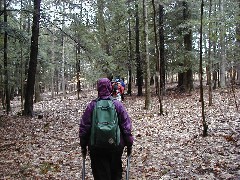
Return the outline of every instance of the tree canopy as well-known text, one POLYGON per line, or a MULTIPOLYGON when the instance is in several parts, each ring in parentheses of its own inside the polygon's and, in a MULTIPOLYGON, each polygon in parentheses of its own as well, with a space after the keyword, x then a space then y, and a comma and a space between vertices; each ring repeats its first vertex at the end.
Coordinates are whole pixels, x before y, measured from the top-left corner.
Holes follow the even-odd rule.
MULTIPOLYGON (((172 82, 178 80, 179 87, 183 85, 185 90, 192 89, 191 84, 184 84, 184 78, 189 77, 185 82, 191 82, 193 78, 198 79, 199 68, 201 4, 198 0, 184 1, 165 0, 161 2, 155 1, 145 1, 148 8, 147 20, 144 21, 143 1, 138 0, 130 1, 118 1, 96 0, 92 1, 80 0, 59 1, 53 0, 42 0, 40 10, 40 24, 38 48, 38 58, 36 76, 38 76, 36 84, 45 90, 51 90, 55 93, 70 91, 80 79, 82 85, 88 86, 95 82, 98 77, 104 76, 113 77, 120 76, 129 82, 129 72, 131 72, 131 81, 136 84, 136 80, 142 78, 141 74, 137 73, 138 63, 144 66, 145 58, 149 58, 150 78, 156 76, 157 53, 155 41, 159 44, 163 43, 162 56, 164 56, 164 62, 161 70, 164 74, 164 81, 172 82), (145 53, 144 22, 148 24, 147 34, 148 38, 147 47, 147 57, 145 53), (157 36, 161 28, 162 36, 155 39, 154 26, 154 20, 157 24, 157 36), (136 7, 138 7, 139 27, 136 26, 136 7), (159 17, 160 5, 164 13, 159 17), (139 46, 139 56, 136 50, 136 46, 139 46), (152 4, 153 2, 155 6, 155 14, 152 4), (139 30, 139 39, 137 34, 137 27, 139 30), (137 38, 139 45, 135 42, 137 38)), ((239 82, 239 47, 237 43, 239 39, 239 1, 235 0, 231 1, 204 0, 202 39, 203 65, 203 76, 206 80, 208 70, 211 70, 210 74, 213 78, 214 87, 226 86, 225 80, 235 79, 239 82), (212 68, 207 68, 209 57, 212 68)), ((32 0, 18 0, 6 2, 7 22, 4 22, 4 4, 0 3, 1 11, 1 34, 0 41, 1 51, 0 62, 2 66, 4 52, 8 53, 7 64, 9 89, 11 96, 15 94, 23 94, 30 59, 31 29, 34 9, 32 0), (4 48, 4 31, 8 36, 8 49, 4 48)), ((0 85, 4 92, 4 66, 0 67, 1 74, 0 85)), ((144 73, 149 71, 140 70, 144 73)))

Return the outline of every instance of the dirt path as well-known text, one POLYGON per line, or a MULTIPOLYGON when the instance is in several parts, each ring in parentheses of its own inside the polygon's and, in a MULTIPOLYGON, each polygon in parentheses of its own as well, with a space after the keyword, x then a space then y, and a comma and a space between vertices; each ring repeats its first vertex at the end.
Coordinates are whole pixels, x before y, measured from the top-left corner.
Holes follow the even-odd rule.
MULTIPOLYGON (((130 179, 202 179, 240 179, 240 116, 235 107, 230 95, 215 93, 215 98, 214 105, 206 109, 206 117, 209 127, 209 136, 205 138, 201 137, 201 111, 198 94, 193 94, 190 96, 167 96, 163 102, 164 104, 165 116, 158 116, 157 99, 153 98, 153 103, 151 111, 144 110, 144 98, 126 97, 125 106, 133 120, 133 132, 135 140, 131 162, 130 179)), ((50 100, 46 99, 34 106, 37 113, 35 117, 30 119, 17 116, 0 116, 0 129, 1 133, 0 140, 0 179, 81 179, 82 160, 80 151, 78 133, 78 127, 79 119, 86 105, 95 96, 94 92, 86 97, 82 97, 80 101, 76 100, 76 96, 70 96, 65 100, 58 98, 50 100), (37 114, 43 114, 43 118, 39 120, 37 114)), ((89 156, 86 162, 86 179, 92 179, 89 156)), ((126 157, 124 154, 123 159, 123 166, 126 167, 126 157)), ((18 111, 15 107, 14 112, 18 111)))

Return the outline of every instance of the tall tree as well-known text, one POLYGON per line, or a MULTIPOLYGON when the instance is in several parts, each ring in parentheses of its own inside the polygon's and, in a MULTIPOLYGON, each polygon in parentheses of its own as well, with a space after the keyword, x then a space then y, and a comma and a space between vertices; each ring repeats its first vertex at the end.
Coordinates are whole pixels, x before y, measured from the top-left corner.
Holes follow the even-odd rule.
MULTIPOLYGON (((51 65, 53 65, 55 60, 55 50, 54 52, 55 48, 54 49, 55 45, 55 40, 54 36, 51 36, 51 40, 52 46, 53 47, 51 53, 51 65)), ((52 67, 51 70, 51 74, 50 72, 51 76, 51 97, 54 98, 54 77, 55 67, 52 67)), ((50 33, 52 33, 51 31, 50 33)))
POLYGON ((143 12, 144 30, 143 34, 144 36, 144 49, 145 67, 145 109, 149 110, 150 106, 151 97, 150 82, 150 68, 149 55, 148 42, 149 44, 148 35, 148 14, 147 10, 148 6, 147 5, 146 0, 143 0, 143 12))
POLYGON ((203 131, 203 135, 204 137, 207 136, 207 131, 208 127, 206 123, 205 117, 204 106, 203 89, 203 60, 202 55, 203 57, 203 49, 202 45, 203 39, 202 41, 203 37, 203 12, 204 4, 204 0, 202 0, 201 5, 201 19, 200 36, 200 61, 199 65, 200 77, 200 98, 202 110, 202 117, 203 131))
POLYGON ((160 4, 159 5, 159 42, 160 50, 159 48, 160 52, 160 65, 161 63, 160 70, 160 78, 161 76, 160 82, 160 86, 162 94, 164 91, 165 93, 165 80, 166 82, 165 73, 166 73, 165 68, 165 55, 164 50, 165 52, 164 43, 165 45, 164 38, 164 26, 163 22, 164 12, 164 6, 160 4))
POLYGON ((239 8, 237 18, 236 33, 236 56, 238 60, 237 61, 237 83, 240 84, 240 0, 238 0, 238 10, 239 8))
MULTIPOLYGON (((153 19, 154 35, 155 46, 156 56, 156 75, 155 79, 156 93, 157 94, 159 98, 159 102, 161 102, 161 90, 160 88, 161 80, 160 76, 161 78, 160 65, 160 51, 158 43, 157 29, 156 20, 156 13, 155 0, 152 0, 153 12, 153 19)), ((160 20, 160 17, 159 18, 160 20)))
POLYGON ((29 65, 27 83, 26 88, 25 101, 24 106, 24 110, 23 114, 26 116, 33 116, 33 98, 34 92, 35 78, 37 65, 38 47, 39 28, 40 16, 40 8, 41 0, 34 0, 34 8, 33 19, 32 28, 31 47, 30 58, 29 65))
POLYGON ((76 63, 77 77, 77 95, 79 100, 80 98, 81 85, 80 78, 80 57, 81 59, 80 55, 81 51, 80 50, 80 46, 81 45, 77 44, 76 49, 76 63))
POLYGON ((131 19, 131 12, 130 1, 128 1, 128 11, 129 15, 128 20, 128 45, 129 43, 128 48, 128 54, 129 58, 128 65, 128 87, 127 94, 131 95, 132 93, 132 70, 133 54, 132 40, 131 19))
MULTIPOLYGON (((219 74, 219 64, 215 62, 213 65, 213 89, 216 89, 219 85, 219 78, 218 80, 219 74)), ((215 37, 213 43, 212 41, 213 49, 213 57, 216 58, 217 58, 217 37, 215 37)), ((215 19, 218 13, 217 6, 217 4, 215 0, 214 7, 214 15, 215 19)), ((218 35, 216 34, 219 34, 217 30, 217 28, 215 28, 214 33, 214 34, 218 35)), ((217 21, 213 24, 217 27, 218 26, 218 22, 217 21)))
MULTIPOLYGON (((218 23, 220 23, 220 45, 221 49, 220 56, 221 54, 220 61, 221 59, 220 64, 220 87, 223 88, 226 86, 226 79, 225 75, 226 71, 226 49, 225 45, 226 47, 225 40, 225 23, 226 22, 222 21, 218 23)), ((221 19, 224 19, 224 2, 223 4, 222 0, 219 0, 219 11, 221 15, 221 19)))
POLYGON ((140 96, 142 96, 143 92, 142 94, 143 78, 143 72, 141 59, 140 52, 140 38, 139 27, 140 29, 139 24, 139 15, 138 4, 138 0, 136 0, 135 10, 136 12, 135 19, 136 17, 136 25, 135 29, 136 33, 136 52, 135 50, 136 56, 137 72, 137 81, 138 91, 137 95, 140 96))
MULTIPOLYGON (((62 47, 62 59, 61 57, 62 61, 61 71, 62 83, 62 88, 63 96, 66 97, 66 86, 65 71, 65 60, 66 62, 65 57, 65 38, 66 40, 64 32, 65 26, 65 16, 63 16, 62 21, 62 30, 61 37, 62 43, 61 41, 62 47)), ((65 14, 65 2, 63 2, 63 4, 62 13, 65 14)))
MULTIPOLYGON (((81 70, 80 66, 81 68, 81 63, 80 58, 81 60, 81 53, 80 40, 78 37, 78 43, 76 45, 76 63, 77 79, 77 96, 79 101, 80 97, 81 85, 80 77, 81 71, 79 70, 81 70)), ((83 16, 83 3, 81 0, 80 13, 80 19, 82 22, 83 16)), ((76 35, 77 37, 77 34, 76 35)))
MULTIPOLYGON (((183 82, 184 88, 185 90, 189 91, 193 89, 193 76, 191 66, 192 66, 190 61, 188 53, 189 54, 190 54, 192 50, 192 32, 191 27, 188 27, 187 31, 189 32, 184 35, 184 45, 186 52, 187 56, 185 56, 185 60, 184 61, 185 67, 187 67, 187 71, 184 74, 184 78, 183 82)), ((184 6, 183 15, 185 21, 189 21, 191 17, 191 11, 187 2, 183 2, 183 8, 184 6)))
POLYGON ((189 24, 189 21, 191 17, 191 10, 189 9, 189 5, 187 1, 183 1, 182 3, 183 9, 183 18, 186 28, 184 28, 184 48, 185 48, 183 64, 182 65, 185 70, 178 75, 178 86, 184 91, 191 91, 193 88, 193 80, 192 65, 191 60, 192 42, 192 32, 191 28, 189 24))
POLYGON ((207 65, 208 69, 207 73, 208 79, 208 84, 209 88, 208 92, 209 96, 209 106, 213 105, 212 104, 212 68, 211 53, 212 44, 211 39, 212 24, 211 21, 212 5, 212 0, 209 0, 209 19, 208 34, 209 39, 208 44, 209 44, 208 51, 208 67, 207 65))
MULTIPOLYGON (((2 105, 4 106, 4 95, 3 90, 4 90, 1 86, 0 92, 0 96, 2 101, 2 105)), ((4 5, 2 1, 0 1, 0 11, 1 13, 4 8, 4 5)), ((4 20, 3 21, 2 16, 0 16, 0 22, 1 24, 4 20)), ((0 75, 0 82, 4 81, 2 79, 2 73, 0 75)), ((0 65, 0 72, 2 72, 2 67, 0 65)), ((0 36, 1 39, 4 39, 2 37, 2 33, 0 36)), ((0 41, 1 44, 3 42, 1 41, 0 41)), ((0 29, 1 31, 1 27, 0 29)))
MULTIPOLYGON (((161 80, 161 68, 160 63, 161 65, 160 59, 160 55, 158 43, 157 33, 156 16, 156 11, 155 2, 156 1, 152 0, 153 12, 153 17, 154 33, 155 46, 156 52, 156 90, 158 97, 160 110, 159 108, 159 114, 161 115, 163 114, 162 97, 161 86, 160 88, 161 80)), ((159 12, 159 15, 159 16, 164 15, 159 12)), ((162 5, 159 5, 159 10, 160 12, 160 6, 162 5)), ((162 17, 159 17, 159 19, 161 18, 162 20, 162 17)))
MULTIPOLYGON (((20 60, 21 65, 19 66, 21 66, 20 75, 21 76, 20 80, 21 96, 21 109, 23 109, 24 97, 24 83, 25 77, 23 72, 24 68, 23 49, 23 41, 20 41, 21 47, 20 54, 21 58, 20 56, 21 62, 20 60)), ((23 28, 23 24, 22 23, 23 17, 22 12, 20 15, 20 32, 23 28)), ((23 4, 22 0, 21 1, 21 9, 23 8, 23 4)))
POLYGON ((7 5, 6 0, 4 0, 4 22, 5 26, 4 39, 4 79, 5 97, 6 109, 7 115, 10 111, 10 100, 9 85, 8 68, 8 53, 7 55, 8 49, 8 35, 7 28, 8 30, 7 25, 7 5))
POLYGON ((66 82, 65 77, 65 38, 63 34, 62 35, 62 63, 61 70, 62 84, 62 88, 63 96, 66 97, 66 84, 65 80, 66 82))

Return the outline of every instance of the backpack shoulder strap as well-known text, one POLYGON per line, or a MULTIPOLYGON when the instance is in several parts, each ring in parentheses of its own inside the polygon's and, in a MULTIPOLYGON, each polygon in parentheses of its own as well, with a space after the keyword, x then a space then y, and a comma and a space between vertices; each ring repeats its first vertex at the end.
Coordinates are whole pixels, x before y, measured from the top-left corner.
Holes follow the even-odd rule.
POLYGON ((97 103, 100 99, 100 97, 97 97, 95 100, 97 103))

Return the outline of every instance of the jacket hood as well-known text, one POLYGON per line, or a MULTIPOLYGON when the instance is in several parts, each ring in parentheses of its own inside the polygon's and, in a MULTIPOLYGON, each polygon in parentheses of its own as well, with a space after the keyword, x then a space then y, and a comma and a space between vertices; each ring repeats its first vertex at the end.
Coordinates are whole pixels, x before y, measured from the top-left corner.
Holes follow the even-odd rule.
POLYGON ((111 81, 107 78, 102 78, 98 80, 97 88, 98 92, 98 97, 103 98, 108 98, 111 94, 112 90, 112 86, 111 81))

